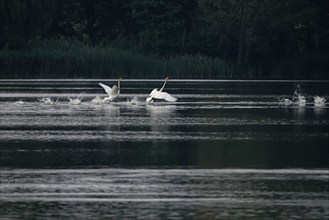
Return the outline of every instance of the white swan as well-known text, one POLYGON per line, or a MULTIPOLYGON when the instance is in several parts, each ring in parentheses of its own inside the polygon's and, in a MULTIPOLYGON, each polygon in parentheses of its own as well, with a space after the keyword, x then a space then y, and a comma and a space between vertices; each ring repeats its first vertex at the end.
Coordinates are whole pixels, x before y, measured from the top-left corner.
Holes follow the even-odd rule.
POLYGON ((105 102, 114 100, 115 98, 119 96, 120 92, 120 81, 123 79, 119 78, 118 81, 118 86, 116 85, 115 84, 112 88, 102 83, 99 83, 100 87, 101 85, 105 91, 105 92, 110 96, 105 98, 102 100, 105 102))
POLYGON ((318 96, 315 96, 314 99, 314 105, 317 106, 324 106, 325 104, 326 99, 318 96))
POLYGON ((169 77, 167 77, 166 76, 165 81, 161 89, 159 91, 157 88, 153 89, 149 96, 146 100, 148 102, 152 102, 157 99, 160 99, 165 100, 169 102, 176 102, 177 100, 178 99, 172 96, 166 92, 162 92, 164 88, 169 77))
POLYGON ((69 102, 70 104, 75 105, 79 105, 81 103, 82 97, 80 96, 84 93, 80 93, 80 94, 76 99, 72 99, 69 97, 68 96, 69 102))

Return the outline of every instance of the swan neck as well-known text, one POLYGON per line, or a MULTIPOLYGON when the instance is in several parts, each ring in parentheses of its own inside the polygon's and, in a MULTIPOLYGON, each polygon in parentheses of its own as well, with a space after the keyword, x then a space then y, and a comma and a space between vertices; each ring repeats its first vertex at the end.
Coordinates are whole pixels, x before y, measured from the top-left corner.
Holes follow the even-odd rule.
POLYGON ((167 78, 166 78, 164 83, 162 87, 159 91, 160 91, 161 93, 164 88, 166 84, 167 80, 167 78))

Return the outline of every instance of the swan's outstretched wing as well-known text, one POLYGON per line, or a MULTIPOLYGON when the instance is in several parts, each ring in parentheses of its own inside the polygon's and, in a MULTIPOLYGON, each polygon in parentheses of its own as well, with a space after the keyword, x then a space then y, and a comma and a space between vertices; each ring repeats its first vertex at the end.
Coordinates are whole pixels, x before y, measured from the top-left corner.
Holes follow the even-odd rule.
POLYGON ((108 95, 111 95, 112 88, 102 83, 99 83, 100 87, 101 85, 105 91, 108 95))
POLYGON ((169 102, 176 102, 177 100, 178 99, 172 96, 166 92, 152 91, 153 94, 152 95, 153 98, 158 99, 163 99, 169 102))
POLYGON ((176 102, 177 100, 177 98, 176 98, 165 92, 164 91, 165 95, 165 98, 164 99, 169 102, 176 102))

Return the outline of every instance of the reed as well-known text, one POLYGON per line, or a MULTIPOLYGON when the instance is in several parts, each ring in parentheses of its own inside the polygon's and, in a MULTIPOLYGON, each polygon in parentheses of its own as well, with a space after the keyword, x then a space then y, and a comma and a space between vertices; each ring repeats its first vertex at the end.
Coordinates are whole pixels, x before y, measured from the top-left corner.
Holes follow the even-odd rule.
MULTIPOLYGON (((293 62, 285 60, 275 63, 272 68, 270 64, 268 69, 262 69, 261 67, 249 66, 239 70, 232 64, 217 58, 213 58, 199 55, 188 55, 165 57, 151 56, 141 55, 134 51, 115 48, 108 46, 102 47, 100 46, 92 47, 75 40, 44 40, 23 51, 12 51, 4 50, 0 51, 0 70, 1 78, 116 78, 120 77, 125 78, 146 78, 155 79, 162 78, 168 75, 172 78, 210 79, 257 78, 255 79, 266 78, 279 78, 283 79, 292 78, 307 78, 312 79, 305 72, 305 68, 298 66, 301 62, 297 60, 293 62)), ((321 71, 316 77, 323 78, 321 71)), ((323 72, 327 71, 326 67, 321 66, 323 72)), ((314 71, 307 67, 306 71, 314 71)))
POLYGON ((169 75, 174 78, 230 78, 232 74, 232 66, 219 59, 201 56, 193 56, 189 55, 183 56, 164 57, 148 56, 139 54, 133 51, 109 47, 92 47, 85 45, 78 41, 70 40, 45 40, 24 51, 12 51, 4 50, 0 51, 1 78, 115 78, 119 77, 130 78, 162 78, 167 75, 169 75))

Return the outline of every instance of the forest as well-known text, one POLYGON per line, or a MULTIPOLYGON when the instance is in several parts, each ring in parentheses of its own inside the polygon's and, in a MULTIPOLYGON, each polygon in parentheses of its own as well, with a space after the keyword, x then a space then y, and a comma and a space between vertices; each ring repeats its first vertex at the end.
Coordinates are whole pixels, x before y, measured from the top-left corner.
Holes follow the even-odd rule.
POLYGON ((17 78, 132 78, 162 78, 168 75, 172 78, 213 79, 329 79, 329 0, 324 0, 0 0, 0 79, 17 78))

